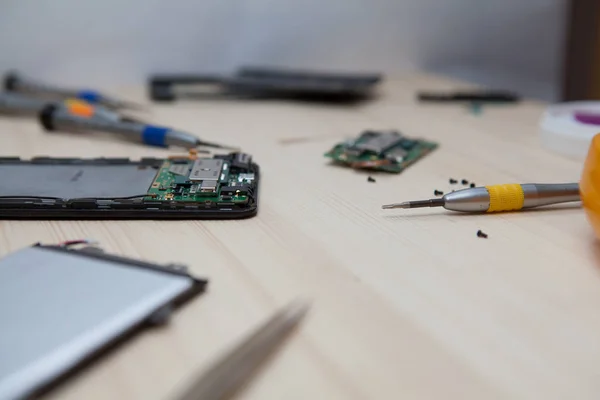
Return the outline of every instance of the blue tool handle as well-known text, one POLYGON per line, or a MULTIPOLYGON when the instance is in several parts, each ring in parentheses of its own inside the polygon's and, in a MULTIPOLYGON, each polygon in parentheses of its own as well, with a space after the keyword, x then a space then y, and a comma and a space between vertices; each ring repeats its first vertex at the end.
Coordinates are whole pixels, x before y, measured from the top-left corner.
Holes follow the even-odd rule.
POLYGON ((166 138, 170 129, 158 126, 147 125, 142 132, 142 141, 146 144, 154 146, 163 147, 167 147, 166 138))
POLYGON ((102 99, 103 99, 101 94, 95 91, 91 90, 83 90, 77 93, 77 98, 78 98, 92 104, 96 104, 102 101, 102 99))

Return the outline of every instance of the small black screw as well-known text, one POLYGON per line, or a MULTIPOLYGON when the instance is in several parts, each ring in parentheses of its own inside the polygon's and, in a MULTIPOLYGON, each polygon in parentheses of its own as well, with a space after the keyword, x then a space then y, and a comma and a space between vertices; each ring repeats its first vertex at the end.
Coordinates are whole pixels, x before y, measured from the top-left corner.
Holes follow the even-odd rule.
POLYGON ((476 184, 475 183, 471 183, 470 186, 472 188, 476 187, 476 184))
POLYGON ((450 178, 449 181, 450 184, 457 184, 458 182, 456 179, 450 178))
POLYGON ((437 196, 441 196, 445 193, 443 191, 435 190, 434 191, 434 195, 437 196))
POLYGON ((375 183, 376 181, 373 177, 369 176, 368 175, 367 181, 370 182, 375 183))
POLYGON ((462 185, 468 185, 469 183, 469 181, 465 179, 462 179, 461 181, 462 185))
POLYGON ((482 238, 488 238, 488 235, 482 231, 480 230, 478 230, 477 233, 477 237, 482 238))

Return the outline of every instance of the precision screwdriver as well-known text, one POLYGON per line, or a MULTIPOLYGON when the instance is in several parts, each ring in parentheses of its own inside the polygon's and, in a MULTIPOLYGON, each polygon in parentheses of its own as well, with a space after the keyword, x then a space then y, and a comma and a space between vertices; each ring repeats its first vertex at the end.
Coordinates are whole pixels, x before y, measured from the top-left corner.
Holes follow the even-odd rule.
POLYGON ((227 149, 235 149, 235 147, 228 146, 204 141, 189 133, 165 127, 147 124, 136 121, 125 120, 117 121, 99 117, 93 115, 89 116, 84 116, 70 112, 67 108, 54 104, 50 104, 43 109, 39 116, 40 121, 43 127, 48 131, 65 131, 69 132, 92 131, 101 131, 121 134, 149 145, 161 147, 177 146, 187 148, 194 148, 198 146, 202 146, 227 149))
POLYGON ((443 207, 448 210, 466 212, 490 212, 511 211, 567 202, 580 201, 579 185, 575 183, 568 183, 564 184, 507 184, 463 189, 449 193, 440 198, 427 200, 409 201, 401 203, 383 205, 382 209, 437 207, 443 207))
POLYGON ((120 109, 124 108, 135 109, 142 109, 143 107, 134 103, 124 101, 104 95, 97 91, 88 89, 82 90, 65 89, 24 78, 15 72, 10 72, 5 76, 4 83, 5 91, 25 93, 36 96, 49 97, 54 99, 63 100, 69 98, 77 98, 92 104, 98 104, 113 109, 120 109))
MULTIPOLYGON (((53 102, 46 100, 24 96, 20 94, 4 92, 0 94, 0 114, 5 115, 28 117, 37 117, 43 109, 53 102)), ((83 100, 75 99, 67 99, 62 102, 53 104, 64 106, 72 113, 87 117, 93 116, 107 119, 115 121, 119 121, 124 118, 116 112, 100 106, 93 106, 83 100)))

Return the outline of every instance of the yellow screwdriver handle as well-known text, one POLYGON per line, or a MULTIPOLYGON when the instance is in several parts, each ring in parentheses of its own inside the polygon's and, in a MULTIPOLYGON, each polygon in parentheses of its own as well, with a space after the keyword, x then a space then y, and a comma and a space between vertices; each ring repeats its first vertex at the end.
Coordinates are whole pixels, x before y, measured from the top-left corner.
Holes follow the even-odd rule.
POLYGON ((522 186, 519 184, 504 184, 500 185, 485 186, 489 193, 490 201, 490 205, 487 212, 494 212, 505 211, 520 210, 524 204, 524 192, 522 186))

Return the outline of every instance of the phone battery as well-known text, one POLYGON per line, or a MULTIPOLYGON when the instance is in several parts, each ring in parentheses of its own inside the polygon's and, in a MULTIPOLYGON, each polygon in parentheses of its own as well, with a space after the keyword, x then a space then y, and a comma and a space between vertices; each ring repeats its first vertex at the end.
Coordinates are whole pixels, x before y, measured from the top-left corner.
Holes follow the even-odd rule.
POLYGON ((194 278, 181 269, 110 255, 98 250, 73 250, 58 246, 34 246, 13 253, 0 260, 0 320, 2 324, 0 331, 0 399, 20 399, 37 395, 56 379, 73 370, 82 362, 96 356, 119 338, 144 326, 166 322, 173 308, 203 291, 208 281, 194 278))

